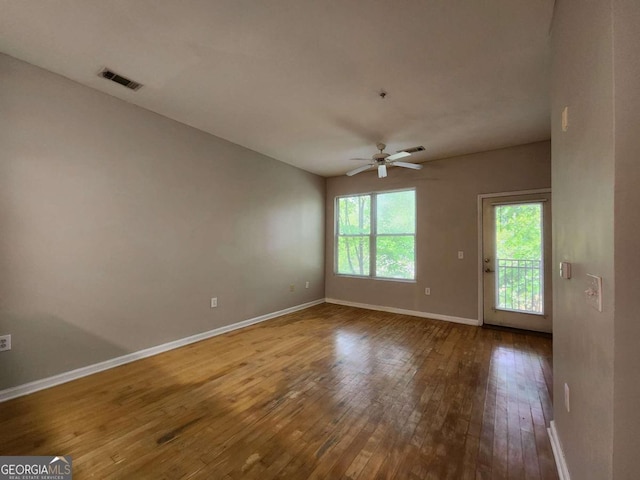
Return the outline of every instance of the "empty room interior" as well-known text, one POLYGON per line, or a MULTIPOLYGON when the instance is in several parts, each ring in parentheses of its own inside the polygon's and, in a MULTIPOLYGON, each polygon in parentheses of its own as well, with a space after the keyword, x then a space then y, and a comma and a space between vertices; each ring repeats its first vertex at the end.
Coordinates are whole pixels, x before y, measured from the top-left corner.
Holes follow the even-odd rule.
POLYGON ((78 479, 493 479, 628 480, 640 478, 638 435, 640 428, 640 299, 635 289, 640 283, 640 56, 640 3, 635 0, 565 0, 461 2, 422 0, 347 2, 302 0, 182 2, 161 1, 4 0, 0 10, 0 478, 23 478, 25 465, 41 461, 78 479))

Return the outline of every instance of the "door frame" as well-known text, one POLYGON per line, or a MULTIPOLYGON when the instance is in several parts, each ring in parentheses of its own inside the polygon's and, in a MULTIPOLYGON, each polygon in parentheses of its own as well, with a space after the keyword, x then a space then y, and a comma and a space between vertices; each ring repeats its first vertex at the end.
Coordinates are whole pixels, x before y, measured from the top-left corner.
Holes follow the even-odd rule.
POLYGON ((478 291, 478 325, 481 326, 484 324, 484 293, 483 270, 483 200, 489 198, 509 197, 510 196, 536 194, 551 193, 551 188, 544 188, 542 189, 537 189, 514 191, 493 193, 481 194, 477 196, 478 245, 477 257, 478 257, 477 273, 478 291))

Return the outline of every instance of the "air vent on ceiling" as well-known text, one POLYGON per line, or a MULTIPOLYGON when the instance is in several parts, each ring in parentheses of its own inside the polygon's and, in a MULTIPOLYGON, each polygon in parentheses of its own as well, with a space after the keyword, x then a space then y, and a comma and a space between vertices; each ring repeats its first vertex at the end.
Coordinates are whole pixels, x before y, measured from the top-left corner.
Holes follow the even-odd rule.
POLYGON ((398 153, 402 152, 406 152, 411 154, 425 150, 425 147, 423 146, 419 146, 417 147, 409 148, 402 150, 398 151, 398 153))
POLYGON ((99 74, 99 76, 117 83, 135 91, 139 90, 143 85, 140 83, 131 80, 116 73, 112 71, 105 67, 99 74))

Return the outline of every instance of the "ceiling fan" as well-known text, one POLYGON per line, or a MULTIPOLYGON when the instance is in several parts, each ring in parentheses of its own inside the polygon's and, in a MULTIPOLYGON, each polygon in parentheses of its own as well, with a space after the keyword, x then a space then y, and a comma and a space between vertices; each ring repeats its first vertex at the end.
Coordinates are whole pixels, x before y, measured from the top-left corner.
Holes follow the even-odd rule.
POLYGON ((391 155, 384 152, 386 145, 382 143, 378 143, 376 146, 380 152, 373 155, 371 159, 359 158, 351 159, 354 160, 363 160, 371 162, 364 166, 357 168, 346 173, 347 176, 352 176, 372 168, 377 167, 379 179, 387 176, 387 166, 396 166, 418 170, 422 169, 422 165, 418 164, 396 161, 398 160, 410 156, 411 154, 425 150, 424 146, 415 147, 403 150, 391 155))

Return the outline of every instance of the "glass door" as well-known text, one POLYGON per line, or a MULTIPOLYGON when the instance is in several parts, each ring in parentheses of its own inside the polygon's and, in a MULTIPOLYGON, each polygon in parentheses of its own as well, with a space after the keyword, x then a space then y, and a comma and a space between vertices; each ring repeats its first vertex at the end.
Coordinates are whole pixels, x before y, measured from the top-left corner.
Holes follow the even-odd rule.
POLYGON ((551 254, 551 236, 550 225, 551 201, 550 194, 483 198, 483 310, 485 323, 538 331, 551 332, 552 324, 551 315, 552 311, 550 266, 551 254))

